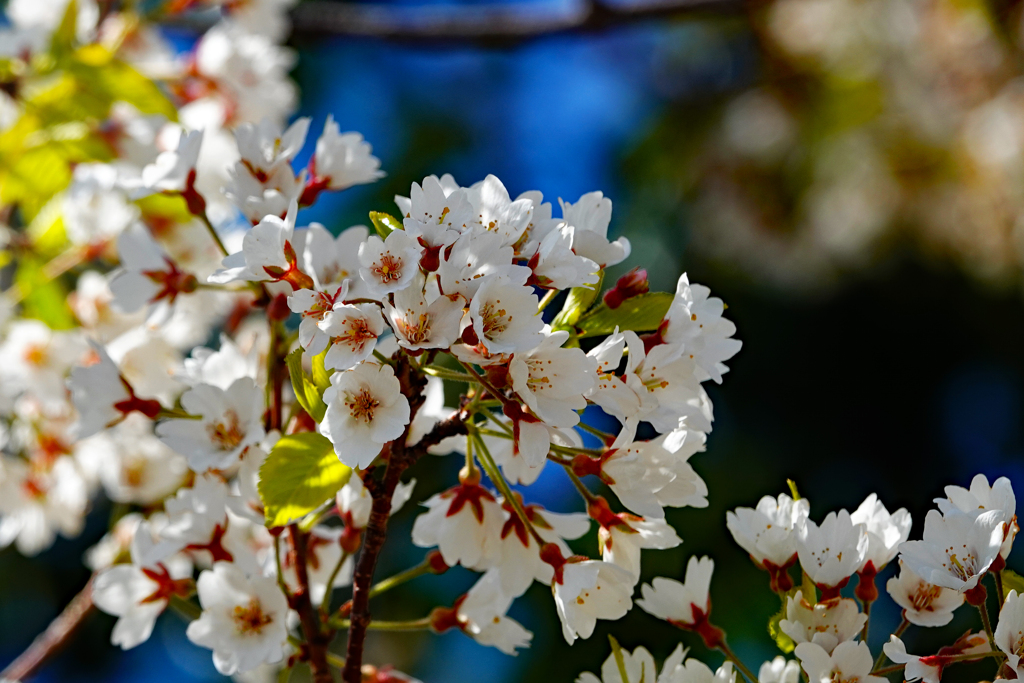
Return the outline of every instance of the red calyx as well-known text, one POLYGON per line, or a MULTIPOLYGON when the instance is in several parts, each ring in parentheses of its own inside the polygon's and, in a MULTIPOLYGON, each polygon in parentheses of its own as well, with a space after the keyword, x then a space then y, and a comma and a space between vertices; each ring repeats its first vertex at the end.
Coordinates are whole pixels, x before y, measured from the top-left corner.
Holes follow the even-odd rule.
POLYGON ((339 540, 339 542, 344 552, 351 555, 356 553, 361 545, 362 537, 362 530, 357 528, 351 524, 351 517, 350 513, 346 513, 345 518, 345 525, 339 540))
POLYGON ((455 628, 462 629, 464 625, 458 618, 458 609, 465 600, 467 596, 462 594, 453 604, 451 608, 438 607, 433 610, 430 615, 430 629, 439 634, 455 628))
POLYGON ((973 634, 969 631, 950 645, 941 647, 935 655, 920 658, 921 663, 930 667, 936 667, 938 670, 936 680, 940 680, 944 668, 953 662, 953 658, 978 645, 983 643, 988 639, 985 634, 973 634))
POLYGON ((579 477, 583 477, 589 475, 601 477, 603 481, 606 477, 603 473, 602 468, 604 463, 607 458, 605 457, 594 458, 585 454, 577 454, 572 461, 572 471, 579 477))
POLYGON ((264 271, 272 278, 277 281, 286 281, 292 286, 293 291, 303 289, 312 289, 314 285, 312 278, 299 269, 297 263, 297 255, 290 241, 286 240, 283 252, 289 268, 286 269, 275 266, 264 266, 264 271))
POLYGON ((142 599, 139 603, 144 604, 168 600, 173 596, 185 598, 190 594, 192 587, 192 579, 188 578, 175 580, 171 578, 167 569, 163 564, 157 564, 157 569, 143 568, 141 570, 145 576, 157 584, 157 588, 148 596, 142 599))
POLYGON ((706 646, 710 649, 719 648, 725 641, 725 633, 709 621, 710 605, 710 599, 706 611, 692 602, 691 607, 693 622, 689 623, 673 620, 668 622, 681 629, 697 633, 703 640, 706 646))
POLYGON ((141 399, 136 396, 131 385, 122 377, 121 380, 129 394, 129 398, 114 404, 113 407, 125 416, 132 412, 139 412, 150 419, 154 419, 159 415, 162 410, 162 406, 157 400, 151 399, 141 399))
POLYGON ((984 577, 979 577, 978 582, 976 586, 964 592, 966 602, 973 606, 984 606, 987 598, 987 592, 980 580, 984 577))
POLYGON ((191 214, 201 217, 205 215, 206 203, 202 195, 195 189, 196 169, 192 168, 189 172, 186 180, 185 189, 180 193, 186 202, 187 207, 191 214))
POLYGON ((649 284, 646 270, 639 267, 635 267, 617 281, 615 286, 603 295, 603 300, 606 306, 611 309, 616 309, 626 300, 649 292, 649 284))
POLYGON ((593 501, 588 504, 587 509, 589 516, 600 524, 604 528, 608 529, 619 526, 628 526, 623 520, 621 515, 614 513, 607 502, 603 497, 599 496, 593 501))
POLYGON ((461 335, 461 340, 469 346, 477 346, 479 343, 479 339, 472 325, 468 325, 463 331, 461 335))
POLYGON ((835 599, 840 597, 841 591, 848 583, 850 577, 847 577, 834 586, 826 586, 821 584, 817 584, 818 589, 821 591, 820 601, 823 602, 829 600, 835 599))
POLYGON ((663 335, 668 325, 668 321, 662 321, 657 330, 652 333, 639 336, 644 345, 645 353, 649 353, 655 346, 666 343, 663 335))
POLYGON ((866 603, 873 602, 878 599, 878 590, 875 581, 878 571, 875 567, 872 561, 869 560, 864 567, 858 574, 858 584, 855 590, 855 595, 861 602, 866 603))
POLYGON ((424 250, 419 263, 420 267, 426 272, 434 272, 439 268, 440 262, 440 256, 441 246, 430 246, 421 236, 417 240, 424 250))
POLYGON ((769 572, 772 590, 777 593, 783 593, 790 590, 794 585, 788 570, 797 562, 798 557, 795 552, 792 557, 783 565, 776 565, 767 560, 762 561, 762 566, 769 572))
POLYGON ((510 386, 510 381, 508 367, 505 365, 493 365, 485 367, 485 371, 488 381, 498 389, 503 389, 510 386))
POLYGON ((318 198, 321 192, 327 190, 330 181, 330 177, 318 177, 315 173, 315 157, 310 160, 310 169, 309 178, 299 198, 298 202, 300 207, 307 207, 313 205, 318 198))
POLYGON ((198 281, 193 274, 179 270, 174 262, 165 256, 167 269, 156 271, 141 271, 143 275, 162 287, 150 301, 155 302, 166 298, 172 304, 180 293, 193 293, 198 287, 198 281))
POLYGON ((226 532, 226 527, 218 523, 214 529, 211 539, 207 544, 191 544, 185 547, 186 550, 195 551, 205 550, 211 553, 213 562, 224 561, 233 562, 233 555, 223 547, 223 538, 226 532))
POLYGON ((482 523, 484 514, 482 503, 483 500, 495 501, 494 496, 486 489, 475 483, 463 483, 449 491, 454 492, 453 497, 446 515, 449 517, 459 513, 466 504, 470 505, 478 522, 482 523))
POLYGON ((998 573, 1005 569, 1006 565, 1005 560, 1000 553, 995 559, 990 566, 988 571, 994 573, 998 573))
POLYGON ((430 572, 436 575, 444 574, 449 569, 449 565, 446 564, 441 553, 437 550, 431 550, 426 557, 426 561, 430 567, 430 572))
POLYGON ((552 566, 554 573, 554 582, 559 584, 563 583, 564 577, 564 567, 567 561, 557 544, 551 543, 547 543, 540 549, 539 556, 542 561, 552 566))

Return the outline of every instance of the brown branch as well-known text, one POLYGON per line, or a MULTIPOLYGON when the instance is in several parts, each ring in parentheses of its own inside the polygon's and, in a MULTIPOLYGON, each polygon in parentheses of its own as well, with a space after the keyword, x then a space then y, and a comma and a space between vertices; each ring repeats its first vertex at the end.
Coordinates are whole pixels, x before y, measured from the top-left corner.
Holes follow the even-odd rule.
POLYGON ((36 638, 29 647, 0 673, 0 680, 9 681, 20 681, 35 674, 68 643, 84 620, 93 611, 92 590, 93 578, 91 577, 85 586, 68 604, 64 609, 50 624, 45 631, 36 638))
MULTIPOLYGON (((349 632, 345 664, 342 676, 344 683, 360 683, 364 643, 371 619, 369 608, 369 601, 377 560, 386 540, 392 497, 404 471, 424 455, 429 447, 438 443, 446 437, 465 432, 465 416, 460 413, 438 424, 416 446, 405 448, 408 429, 399 439, 384 447, 388 462, 382 480, 378 481, 368 478, 367 487, 373 498, 371 513, 356 567, 354 571, 349 632)), ((423 401, 424 378, 413 371, 406 356, 399 354, 396 373, 401 382, 403 392, 410 401, 410 424, 423 401)))
MULTIPOLYGON (((292 11, 293 34, 297 36, 357 36, 399 41, 432 42, 473 42, 488 46, 504 46, 542 37, 565 34, 593 33, 649 20, 735 15, 745 12, 756 0, 638 0, 612 4, 597 0, 578 0, 577 5, 568 9, 540 7, 536 4, 519 2, 484 5, 396 7, 386 3, 352 3, 335 0, 306 0, 292 11)), ((179 16, 171 22, 203 30, 209 27, 210 16, 179 16)))
POLYGON ((294 555, 294 564, 299 588, 291 596, 291 606, 298 613, 305 642, 305 654, 308 659, 314 683, 334 683, 327 657, 328 648, 335 633, 320 621, 317 610, 313 607, 310 596, 307 563, 307 546, 308 534, 304 534, 296 524, 291 524, 288 529, 294 555))

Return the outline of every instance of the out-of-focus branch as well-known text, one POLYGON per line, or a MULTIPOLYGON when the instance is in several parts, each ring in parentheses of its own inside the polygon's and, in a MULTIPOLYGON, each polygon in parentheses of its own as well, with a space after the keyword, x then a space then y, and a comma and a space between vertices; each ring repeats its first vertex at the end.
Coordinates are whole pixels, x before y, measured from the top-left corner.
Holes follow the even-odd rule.
POLYGON ((21 681, 33 675, 66 645, 77 629, 92 610, 94 606, 92 599, 92 577, 85 586, 50 624, 45 631, 36 638, 28 648, 0 673, 0 680, 11 681, 21 681))
POLYGON ((407 7, 382 3, 360 4, 328 0, 309 0, 299 4, 293 12, 293 27, 296 35, 341 35, 421 42, 472 42, 501 45, 557 34, 595 32, 647 20, 742 13, 753 0, 643 0, 613 4, 591 0, 581 0, 574 6, 564 9, 546 9, 534 3, 480 5, 407 7))

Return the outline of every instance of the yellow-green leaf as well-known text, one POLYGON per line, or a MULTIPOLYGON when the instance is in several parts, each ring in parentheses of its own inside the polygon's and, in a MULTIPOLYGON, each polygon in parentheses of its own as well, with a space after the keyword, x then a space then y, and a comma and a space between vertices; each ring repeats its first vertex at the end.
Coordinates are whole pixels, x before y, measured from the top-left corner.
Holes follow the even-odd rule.
POLYGON ((320 506, 335 495, 351 476, 352 470, 337 459, 330 441, 321 435, 314 433, 301 433, 284 436, 276 443, 260 470, 259 492, 265 508, 266 526, 272 528, 284 526, 300 519, 320 506))
POLYGON ((656 331, 673 301, 673 295, 665 292, 651 292, 628 299, 617 308, 611 310, 603 302, 585 314, 576 324, 581 338, 612 334, 617 326, 620 331, 632 330, 638 332, 656 331))
POLYGON ((41 320, 53 329, 69 329, 75 326, 75 321, 67 302, 67 291, 60 279, 48 279, 41 264, 36 260, 25 258, 19 261, 15 281, 19 290, 25 294, 22 303, 24 316, 41 320))
POLYGON ((312 377, 313 381, 316 386, 320 396, 322 397, 324 393, 331 383, 330 379, 332 373, 325 368, 325 358, 329 347, 311 359, 312 372, 312 377))
POLYGON ((306 376, 302 368, 302 359, 303 349, 300 347, 289 353, 286 358, 286 365, 289 371, 294 392, 298 401, 305 411, 317 422, 322 422, 327 408, 315 383, 306 376))
POLYGON ((387 213, 382 212, 370 211, 369 216, 377 232, 382 239, 386 239, 389 234, 395 230, 399 230, 403 229, 403 225, 401 221, 387 213))
POLYGON ((1004 593, 1008 593, 1011 589, 1017 591, 1018 595, 1024 594, 1024 577, 1009 569, 1003 569, 1000 573, 1000 577, 1003 585, 1004 593))
POLYGON ((556 330, 572 328, 591 307, 597 299, 600 292, 604 277, 604 269, 598 273, 599 280, 591 287, 575 287, 571 289, 562 309, 552 321, 552 328, 556 330))

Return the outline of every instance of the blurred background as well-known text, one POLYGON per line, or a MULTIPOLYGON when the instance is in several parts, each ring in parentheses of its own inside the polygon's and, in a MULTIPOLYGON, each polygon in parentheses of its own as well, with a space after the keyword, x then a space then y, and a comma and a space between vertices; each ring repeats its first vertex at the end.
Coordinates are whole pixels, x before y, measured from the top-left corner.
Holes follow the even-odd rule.
MULTIPOLYGON (((550 202, 600 188, 614 200, 613 231, 630 237, 634 255, 620 267, 646 266, 654 288, 671 290, 682 271, 726 300, 744 345, 723 387, 709 387, 718 417, 706 451, 690 461, 710 486, 709 508, 668 511, 685 543, 675 550, 645 552, 643 581, 659 574, 679 578, 690 555, 711 554, 715 558, 714 613, 737 653, 755 668, 776 653, 765 628, 779 601, 725 529, 725 511, 786 490, 789 477, 810 500, 814 520, 876 492, 890 509, 909 508, 919 536, 925 512, 947 484, 967 485, 974 473, 1009 477, 1024 492, 1024 281, 1024 60, 1020 3, 1010 0, 702 0, 645 18, 611 11, 607 20, 536 36, 504 34, 500 21, 487 36, 342 36, 300 4, 290 45, 299 51, 300 112, 317 132, 331 111, 343 129, 363 131, 389 174, 384 181, 326 197, 305 215, 335 231, 366 221, 367 210, 395 211, 392 197, 426 174, 450 172, 464 186, 494 172, 513 194, 539 188, 550 202)), ((513 659, 458 634, 372 637, 368 661, 388 661, 429 683, 573 680, 583 670, 599 670, 612 632, 627 649, 645 644, 660 661, 681 641, 711 665, 721 661, 693 638, 636 609, 621 622, 601 622, 593 638, 566 646, 547 589, 536 584, 510 613, 535 633, 532 649, 513 659)), ((108 645, 113 618, 96 613, 67 651, 38 677, 39 681, 218 681, 208 652, 186 642, 183 621, 168 612, 150 641, 124 654, 108 645)), ((85 582, 81 554, 103 534, 110 510, 98 504, 85 533, 32 559, 0 550, 0 666, 14 658, 85 582)), ((381 618, 416 618, 438 604, 448 604, 471 584, 473 575, 461 569, 408 584, 374 609, 381 618)), ((532 490, 547 507, 566 512, 583 507, 559 472, 549 471, 532 490)), ((964 609, 948 628, 908 632, 910 652, 932 652, 974 624, 964 609)), ((423 5, 409 1, 383 5, 381 11, 415 24, 418 17, 488 7, 485 1, 423 5)), ((454 476, 458 459, 430 459, 415 467, 420 499, 454 476)), ((566 0, 535 0, 512 8, 519 17, 572 17, 582 6, 566 0)), ((871 645, 876 649, 900 619, 885 595, 873 611, 871 645)), ((383 556, 380 577, 418 562, 423 551, 398 543, 383 556)), ((978 681, 989 669, 960 666, 942 680, 978 681)), ((409 507, 394 520, 394 536, 407 538, 415 511, 409 507)), ((195 35, 183 26, 171 36, 185 49, 195 35)), ((575 547, 594 553, 593 534, 575 547)), ((1019 549, 1009 566, 1024 568, 1019 549)))

